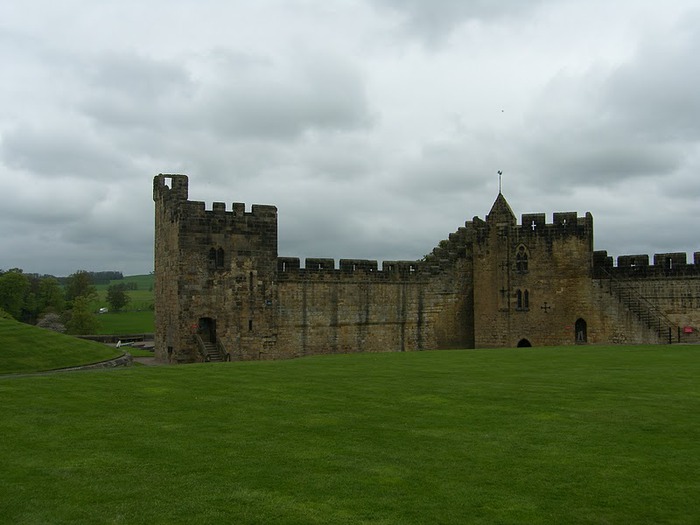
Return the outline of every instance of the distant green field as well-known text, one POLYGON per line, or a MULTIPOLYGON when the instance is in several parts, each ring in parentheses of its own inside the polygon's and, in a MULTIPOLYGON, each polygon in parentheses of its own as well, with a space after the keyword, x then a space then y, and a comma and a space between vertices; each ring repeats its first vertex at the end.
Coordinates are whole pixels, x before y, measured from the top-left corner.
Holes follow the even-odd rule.
POLYGON ((128 283, 136 283, 138 289, 126 291, 131 300, 122 312, 110 312, 99 315, 100 327, 97 334, 129 334, 150 333, 154 332, 154 313, 153 309, 154 297, 153 291, 154 275, 125 276, 123 280, 114 280, 107 284, 96 286, 99 299, 94 302, 92 306, 96 311, 102 307, 109 307, 106 299, 108 287, 113 284, 128 283))
POLYGON ((27 373, 88 364, 107 360, 122 354, 123 352, 99 343, 84 340, 28 325, 11 320, 0 318, 0 374, 27 373))
POLYGON ((97 285, 94 287, 98 290, 99 306, 108 306, 106 299, 108 286, 115 284, 123 284, 134 283, 138 286, 136 290, 128 290, 127 293, 131 299, 130 303, 127 305, 126 310, 143 310, 152 309, 152 305, 154 296, 153 294, 154 276, 151 274, 147 275, 127 276, 120 280, 113 280, 108 284, 97 285))
POLYGON ((274 362, 255 362, 156 367, 0 380, 0 419, 4 428, 0 448, 0 523, 144 523, 465 524, 521 523, 526 524, 622 524, 697 523, 700 510, 696 497, 700 492, 700 346, 577 347, 338 355, 274 362))
POLYGON ((117 334, 121 335, 150 333, 154 333, 154 311, 150 310, 144 310, 141 311, 111 312, 99 315, 100 327, 97 334, 117 334))

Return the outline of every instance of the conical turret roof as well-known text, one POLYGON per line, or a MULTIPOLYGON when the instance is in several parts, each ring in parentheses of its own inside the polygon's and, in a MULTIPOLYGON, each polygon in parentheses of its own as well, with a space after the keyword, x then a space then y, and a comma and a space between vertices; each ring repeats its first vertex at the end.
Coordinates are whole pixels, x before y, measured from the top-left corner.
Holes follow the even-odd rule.
POLYGON ((504 224, 515 225, 517 221, 515 216, 511 208, 502 193, 499 193, 489 213, 486 218, 486 222, 498 224, 504 224))

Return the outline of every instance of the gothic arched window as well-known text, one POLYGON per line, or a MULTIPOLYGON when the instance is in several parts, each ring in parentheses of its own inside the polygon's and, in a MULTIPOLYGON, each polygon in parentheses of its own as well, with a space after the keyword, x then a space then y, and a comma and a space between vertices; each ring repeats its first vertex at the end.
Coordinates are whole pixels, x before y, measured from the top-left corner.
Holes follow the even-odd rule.
POLYGON ((516 265, 516 271, 519 273, 524 273, 528 272, 528 254, 526 249, 524 245, 520 245, 517 250, 515 255, 516 265))
POLYGON ((529 310, 529 290, 522 290, 518 289, 516 292, 516 310, 529 310))

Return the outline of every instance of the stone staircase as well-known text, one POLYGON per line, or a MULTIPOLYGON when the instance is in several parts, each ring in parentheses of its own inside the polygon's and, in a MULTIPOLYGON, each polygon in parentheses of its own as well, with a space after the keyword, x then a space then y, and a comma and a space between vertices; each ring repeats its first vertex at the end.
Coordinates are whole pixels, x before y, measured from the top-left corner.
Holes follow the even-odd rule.
POLYGON ((624 305, 630 311, 646 326, 653 332, 657 334, 660 343, 671 344, 680 341, 680 328, 669 319, 650 301, 641 295, 638 291, 628 284, 623 281, 619 280, 607 271, 603 270, 606 282, 602 283, 604 289, 611 295, 624 305))
POLYGON ((221 353, 215 344, 210 342, 204 342, 205 361, 210 362, 223 362, 223 357, 221 353))
POLYGON ((203 341, 200 336, 195 335, 200 353, 205 362, 222 362, 230 360, 230 356, 225 350, 221 343, 217 344, 209 341, 203 341))

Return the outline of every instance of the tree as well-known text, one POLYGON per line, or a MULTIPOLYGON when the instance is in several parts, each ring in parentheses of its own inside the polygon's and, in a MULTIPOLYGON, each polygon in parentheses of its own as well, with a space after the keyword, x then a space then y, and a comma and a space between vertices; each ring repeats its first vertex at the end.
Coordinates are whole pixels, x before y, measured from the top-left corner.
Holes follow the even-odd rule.
POLYGON ((109 285, 107 292, 107 300, 112 310, 117 311, 121 310, 123 307, 127 305, 130 300, 130 296, 126 292, 124 283, 119 283, 121 284, 109 285))
POLYGON ((62 312, 65 307, 64 291, 55 277, 48 276, 42 278, 39 283, 39 289, 38 296, 40 307, 42 308, 41 312, 62 312))
POLYGON ((78 296, 73 299, 72 309, 70 313, 70 318, 66 324, 66 333, 79 335, 94 334, 97 330, 99 326, 99 322, 97 318, 90 310, 90 299, 86 296, 78 296))
POLYGON ((4 310, 17 320, 21 319, 23 307, 25 306, 26 297, 30 287, 29 279, 24 275, 20 269, 12 269, 0 275, 0 308, 4 310))
POLYGON ((90 299, 95 299, 97 296, 96 288, 92 284, 92 279, 90 273, 84 270, 80 270, 68 277, 65 292, 66 300, 70 302, 81 296, 90 299))

